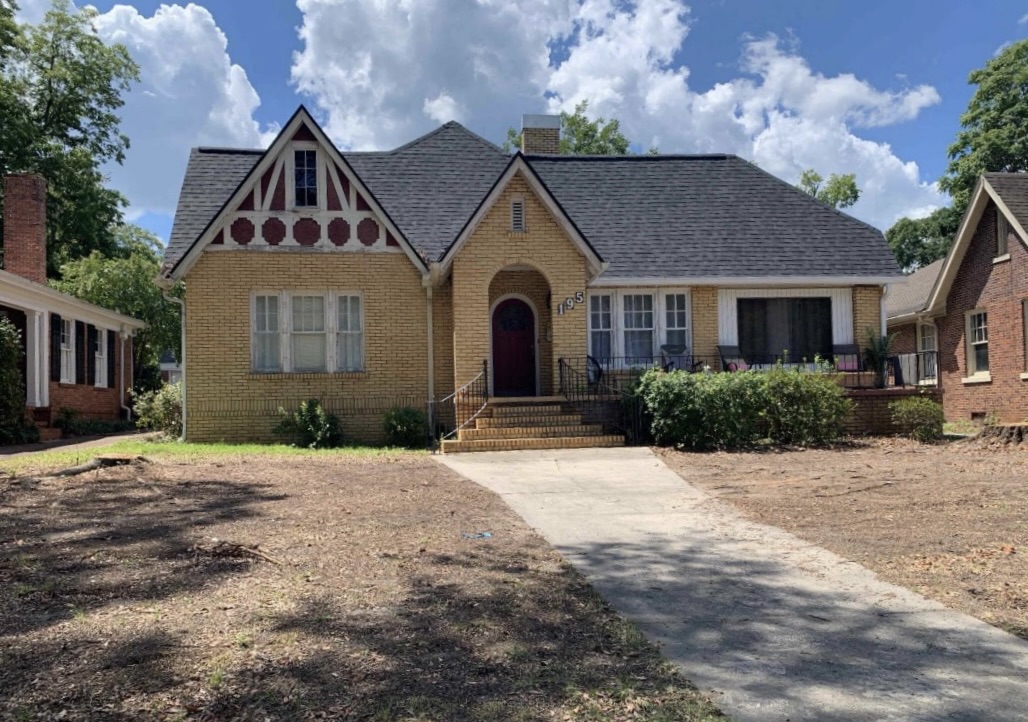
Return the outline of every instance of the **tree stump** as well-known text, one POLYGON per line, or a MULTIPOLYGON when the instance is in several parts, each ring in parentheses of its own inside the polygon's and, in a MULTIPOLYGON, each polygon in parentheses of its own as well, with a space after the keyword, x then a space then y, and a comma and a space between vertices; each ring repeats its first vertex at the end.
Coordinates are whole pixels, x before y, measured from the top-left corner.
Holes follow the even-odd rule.
POLYGON ((975 439, 979 445, 985 447, 1012 446, 1017 447, 1024 443, 1028 442, 1028 423, 1011 423, 1009 424, 991 424, 984 427, 975 439))

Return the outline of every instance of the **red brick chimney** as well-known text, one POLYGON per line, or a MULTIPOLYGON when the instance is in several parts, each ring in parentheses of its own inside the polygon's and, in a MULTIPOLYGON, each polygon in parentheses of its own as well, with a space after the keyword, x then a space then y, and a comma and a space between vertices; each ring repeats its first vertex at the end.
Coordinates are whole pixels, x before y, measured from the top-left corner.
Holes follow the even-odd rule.
POLYGON ((42 176, 31 174, 16 174, 4 176, 3 253, 3 270, 40 284, 46 284, 46 181, 42 176))

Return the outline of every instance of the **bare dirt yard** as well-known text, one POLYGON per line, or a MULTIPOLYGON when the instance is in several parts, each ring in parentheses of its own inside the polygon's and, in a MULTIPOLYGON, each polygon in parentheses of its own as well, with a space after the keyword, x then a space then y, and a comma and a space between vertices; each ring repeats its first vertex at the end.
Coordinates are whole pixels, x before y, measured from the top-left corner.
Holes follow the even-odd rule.
POLYGON ((743 511, 749 518, 785 529, 877 572, 881 577, 1028 639, 1028 452, 1011 449, 985 449, 968 442, 927 445, 901 440, 877 440, 850 444, 834 450, 775 451, 752 453, 693 454, 664 450, 657 453, 685 479, 743 511))
POLYGON ((631 625, 617 617, 568 565, 495 496, 420 455, 352 455, 324 453, 286 456, 217 456, 188 460, 154 453, 149 461, 65 478, 0 475, 0 720, 710 720, 721 716, 631 625))

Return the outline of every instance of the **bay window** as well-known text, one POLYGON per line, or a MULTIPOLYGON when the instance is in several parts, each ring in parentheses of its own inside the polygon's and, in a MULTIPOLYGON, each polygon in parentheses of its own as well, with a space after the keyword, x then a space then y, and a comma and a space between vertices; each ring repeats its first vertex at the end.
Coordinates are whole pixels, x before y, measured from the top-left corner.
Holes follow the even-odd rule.
POLYGON ((282 373, 358 372, 364 370, 364 342, 363 301, 360 293, 299 293, 274 292, 254 294, 252 303, 251 324, 252 370, 256 373, 282 373))

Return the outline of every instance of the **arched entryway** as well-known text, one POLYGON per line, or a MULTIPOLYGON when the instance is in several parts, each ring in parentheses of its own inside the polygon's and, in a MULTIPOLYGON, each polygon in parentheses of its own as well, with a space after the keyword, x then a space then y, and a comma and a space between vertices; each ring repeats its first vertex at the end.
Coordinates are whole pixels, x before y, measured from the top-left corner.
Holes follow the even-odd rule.
POLYGON ((539 372, 538 313, 526 296, 511 294, 496 300, 491 313, 491 346, 493 395, 501 397, 524 397, 537 395, 539 390, 539 372))

